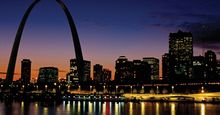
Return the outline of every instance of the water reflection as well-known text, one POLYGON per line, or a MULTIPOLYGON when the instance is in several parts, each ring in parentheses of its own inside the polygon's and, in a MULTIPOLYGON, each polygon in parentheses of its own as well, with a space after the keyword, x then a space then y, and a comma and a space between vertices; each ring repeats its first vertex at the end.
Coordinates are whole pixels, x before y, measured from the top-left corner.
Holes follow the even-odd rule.
POLYGON ((176 111, 175 107, 175 103, 171 103, 171 115, 175 115, 176 111))
POLYGON ((145 115, 145 103, 143 102, 141 102, 141 115, 145 115))
POLYGON ((205 104, 201 104, 201 110, 200 108, 201 112, 200 110, 200 115, 205 115, 205 104))
POLYGON ((160 109, 159 104, 160 103, 156 103, 156 115, 161 115, 159 114, 160 112, 159 107, 160 109))
POLYGON ((57 114, 61 115, 63 114, 67 115, 78 114, 85 114, 94 115, 98 114, 109 115, 115 114, 113 115, 125 115, 123 114, 129 115, 127 114, 134 115, 144 115, 148 114, 161 115, 171 115, 182 114, 201 115, 205 115, 209 114, 212 115, 216 115, 219 113, 220 109, 220 105, 218 104, 213 104, 191 103, 168 103, 142 102, 138 103, 128 102, 127 103, 123 102, 99 102, 77 101, 63 101, 62 103, 58 104, 56 103, 48 104, 37 102, 16 102, 4 103, 0 103, 0 114, 3 115, 37 115, 42 114, 40 115, 57 114))
POLYGON ((133 102, 130 102, 129 106, 130 104, 129 108, 129 111, 130 115, 133 115, 133 102))

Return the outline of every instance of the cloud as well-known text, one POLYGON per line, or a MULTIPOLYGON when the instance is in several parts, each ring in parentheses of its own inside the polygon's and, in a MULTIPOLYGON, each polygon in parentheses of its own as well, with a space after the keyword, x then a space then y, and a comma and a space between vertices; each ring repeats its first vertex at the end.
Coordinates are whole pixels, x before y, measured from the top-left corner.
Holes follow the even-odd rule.
POLYGON ((193 14, 190 10, 189 12, 184 11, 180 11, 173 9, 172 10, 162 11, 150 12, 147 16, 146 18, 150 18, 154 21, 152 21, 148 24, 155 27, 179 27, 179 25, 186 26, 185 24, 193 24, 194 27, 196 23, 196 22, 204 24, 208 24, 210 22, 218 22, 220 19, 220 15, 218 14, 200 12, 193 12, 193 14))
POLYGON ((192 32, 194 40, 194 46, 202 48, 214 50, 218 52, 219 52, 220 48, 220 21, 215 21, 217 22, 204 23, 200 22, 196 23, 192 23, 186 22, 180 25, 180 27, 186 31, 188 31, 192 32))

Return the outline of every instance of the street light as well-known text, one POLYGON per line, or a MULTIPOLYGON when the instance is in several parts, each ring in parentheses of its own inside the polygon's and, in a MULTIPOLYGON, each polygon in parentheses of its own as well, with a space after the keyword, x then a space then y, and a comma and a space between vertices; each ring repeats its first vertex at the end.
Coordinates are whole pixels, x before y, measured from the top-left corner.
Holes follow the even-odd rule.
POLYGON ((79 84, 78 90, 80 91, 81 90, 81 86, 79 84))
POLYGON ((159 86, 157 86, 156 89, 157 89, 156 92, 158 95, 159 91, 159 86))
POLYGON ((22 89, 24 92, 24 87, 26 86, 22 85, 22 89))
POLYGON ((172 86, 172 93, 174 93, 174 86, 172 86))
POLYGON ((116 86, 116 94, 118 91, 118 86, 116 86))
POLYGON ((68 91, 70 91, 70 85, 68 85, 68 91))
POLYGON ((37 88, 38 91, 38 85, 36 86, 37 88))
POLYGON ((90 86, 90 93, 92 90, 92 86, 90 86))
POLYGON ((46 91, 48 86, 46 85, 45 85, 45 89, 46 91))
POLYGON ((204 87, 202 85, 201 89, 201 93, 204 93, 204 87))
POLYGON ((132 94, 132 86, 130 86, 131 92, 132 94))
POLYGON ((58 87, 60 91, 61 86, 59 85, 58 87))

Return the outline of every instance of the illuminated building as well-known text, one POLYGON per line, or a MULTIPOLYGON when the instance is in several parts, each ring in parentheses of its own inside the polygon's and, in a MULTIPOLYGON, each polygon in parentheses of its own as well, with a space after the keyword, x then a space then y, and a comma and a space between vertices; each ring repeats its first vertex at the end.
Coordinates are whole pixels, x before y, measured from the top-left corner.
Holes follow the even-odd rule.
POLYGON ((217 63, 216 70, 217 76, 217 80, 220 80, 220 60, 218 60, 217 63))
MULTIPOLYGON (((77 68, 77 63, 76 59, 71 59, 70 62, 70 71, 67 75, 67 81, 69 84, 72 83, 76 85, 80 84, 79 83, 80 77, 79 79, 77 68)), ((84 60, 84 73, 82 78, 80 79, 84 82, 87 82, 91 80, 90 74, 91 62, 89 61, 84 60)))
POLYGON ((176 81, 181 81, 190 79, 192 76, 192 70, 193 46, 193 41, 192 34, 189 32, 183 32, 179 30, 177 33, 170 33, 169 38, 169 59, 170 69, 169 79, 176 81))
MULTIPOLYGON (((133 84, 144 83, 150 81, 150 74, 151 70, 149 65, 151 65, 145 59, 145 57, 143 61, 139 60, 128 61, 128 59, 124 56, 120 56, 116 61, 116 65, 115 70, 116 68, 115 76, 115 80, 117 83, 126 84, 133 84)), ((155 69, 153 68, 157 66, 153 66, 152 67, 154 70, 152 72, 154 75, 155 69)), ((159 75, 159 65, 156 67, 158 67, 158 74, 157 78, 159 75)), ((157 59, 158 63, 159 64, 159 62, 157 59)))
POLYGON ((58 82, 58 68, 54 67, 42 67, 41 69, 40 67, 38 78, 38 83, 41 84, 52 84, 58 82))
POLYGON ((132 66, 132 62, 128 61, 128 60, 125 56, 121 56, 116 60, 115 73, 115 81, 118 83, 122 83, 122 84, 126 83, 130 83, 131 82, 133 77, 132 66))
POLYGON ((206 68, 206 71, 205 69, 206 75, 207 76, 205 76, 207 80, 215 80, 216 78, 216 67, 217 63, 216 56, 215 52, 214 52, 210 50, 208 50, 205 54, 205 60, 206 66, 205 64, 206 68))
POLYGON ((97 83, 103 83, 104 80, 103 75, 103 66, 99 64, 98 64, 94 65, 93 69, 94 67, 93 71, 94 81, 97 83))
POLYGON ((166 53, 162 56, 162 74, 163 80, 168 80, 169 70, 169 55, 170 54, 166 53))
POLYGON ((112 74, 110 70, 108 69, 103 69, 104 84, 105 83, 107 83, 111 81, 112 74))
POLYGON ((147 62, 149 64, 150 68, 150 79, 153 80, 159 80, 159 59, 152 57, 145 57, 144 59, 143 57, 143 62, 147 62))
POLYGON ((23 59, 21 63, 21 80, 22 84, 26 84, 25 85, 30 83, 31 73, 31 61, 28 59, 23 59))
POLYGON ((103 66, 99 64, 95 64, 97 65, 94 65, 94 70, 93 68, 94 72, 93 70, 94 78, 94 80, 96 84, 102 84, 110 82, 111 78, 111 71, 108 69, 103 69, 103 66))
POLYGON ((151 70, 150 65, 149 66, 148 62, 139 60, 133 60, 133 80, 136 84, 139 83, 145 83, 150 81, 152 79, 150 78, 151 72, 150 74, 151 70))
POLYGON ((193 59, 193 70, 192 75, 193 73, 192 79, 195 81, 204 81, 205 77, 205 58, 202 56, 194 56, 193 59))

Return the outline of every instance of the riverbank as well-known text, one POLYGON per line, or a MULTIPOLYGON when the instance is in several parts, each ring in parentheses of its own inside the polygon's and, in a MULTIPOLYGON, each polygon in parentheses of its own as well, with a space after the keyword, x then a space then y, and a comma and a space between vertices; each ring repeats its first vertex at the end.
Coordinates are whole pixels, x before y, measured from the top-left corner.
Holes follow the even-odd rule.
POLYGON ((213 92, 211 93, 205 93, 189 94, 123 94, 124 97, 129 100, 147 101, 157 101, 162 102, 160 101, 165 102, 195 102, 212 103, 220 103, 220 92, 213 92))
POLYGON ((220 92, 208 93, 188 94, 120 94, 122 95, 118 94, 117 95, 113 94, 109 95, 110 94, 78 94, 66 93, 68 94, 54 93, 47 92, 45 93, 18 93, 14 94, 10 93, 0 93, 0 100, 3 101, 40 101, 44 102, 51 101, 94 101, 109 102, 107 101, 116 102, 183 102, 202 103, 220 103, 220 92))

